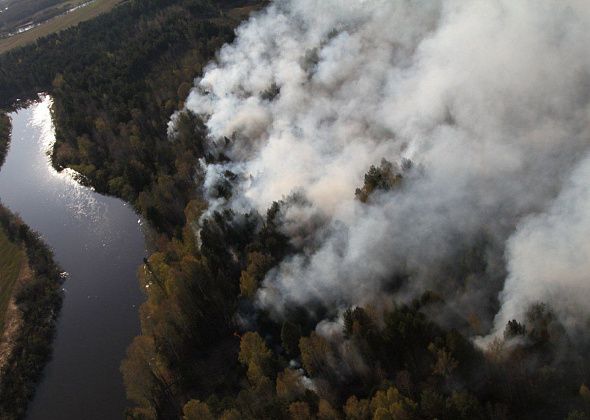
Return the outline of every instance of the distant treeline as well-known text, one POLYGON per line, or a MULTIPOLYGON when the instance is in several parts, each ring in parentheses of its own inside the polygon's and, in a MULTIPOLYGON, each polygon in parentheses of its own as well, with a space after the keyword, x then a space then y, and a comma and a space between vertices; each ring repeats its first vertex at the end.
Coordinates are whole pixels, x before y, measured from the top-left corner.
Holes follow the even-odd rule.
POLYGON ((32 231, 17 217, 0 204, 0 227, 11 241, 25 249, 29 267, 32 271, 32 277, 23 284, 18 285, 15 293, 16 303, 22 319, 21 326, 12 339, 12 350, 5 368, 0 374, 0 418, 9 420, 23 418, 27 403, 34 394, 36 384, 41 376, 43 368, 51 355, 51 342, 54 335, 56 321, 62 301, 62 293, 61 289, 62 279, 59 268, 54 262, 51 250, 44 244, 36 233, 32 231))

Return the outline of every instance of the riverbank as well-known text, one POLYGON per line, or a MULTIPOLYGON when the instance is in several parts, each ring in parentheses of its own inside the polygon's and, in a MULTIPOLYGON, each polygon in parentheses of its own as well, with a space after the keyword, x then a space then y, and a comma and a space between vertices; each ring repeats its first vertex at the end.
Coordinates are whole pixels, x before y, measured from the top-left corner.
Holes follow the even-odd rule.
POLYGON ((9 420, 23 418, 28 402, 34 394, 36 384, 39 380, 43 369, 51 354, 51 342, 54 335, 57 316, 62 303, 62 294, 61 290, 62 278, 60 269, 54 262, 51 250, 42 242, 37 234, 29 229, 20 219, 0 204, 0 272, 3 282, 0 286, 0 376, 0 418, 9 420))
POLYGON ((25 271, 24 268, 28 265, 24 259, 25 254, 24 250, 15 243, 9 239, 5 233, 0 229, 0 279, 3 279, 0 283, 0 372, 6 359, 5 357, 10 351, 10 347, 5 345, 9 340, 11 334, 14 330, 14 326, 19 324, 14 319, 19 317, 15 312, 14 292, 17 282, 22 279, 21 273, 25 271))
POLYGON ((0 168, 4 162, 10 141, 11 128, 10 119, 5 113, 0 113, 0 168))
POLYGON ((64 13, 42 22, 27 30, 5 38, 0 39, 0 54, 4 53, 16 48, 24 46, 50 34, 58 32, 74 26, 80 23, 94 18, 99 15, 109 11, 124 0, 95 0, 86 2, 64 13))
POLYGON ((124 357, 126 348, 140 328, 137 310, 143 299, 136 281, 136 271, 146 253, 143 234, 143 221, 132 211, 131 206, 113 197, 105 197, 79 184, 71 170, 55 172, 48 157, 55 140, 55 128, 51 118, 51 97, 43 96, 41 100, 11 113, 12 131, 10 146, 5 163, 0 171, 0 196, 4 205, 19 215, 25 223, 42 236, 43 240, 53 251, 55 261, 69 276, 63 285, 65 297, 56 326, 56 335, 52 343, 52 356, 44 370, 26 414, 28 420, 60 420, 66 418, 83 418, 88 420, 117 419, 128 405, 118 365, 124 357))
MULTIPOLYGON (((52 162, 55 168, 71 168, 85 175, 99 192, 119 197, 132 204, 157 232, 151 239, 154 249, 176 260, 175 254, 185 255, 190 262, 196 249, 192 227, 202 207, 195 161, 203 157, 203 146, 206 134, 201 119, 187 113, 179 120, 174 141, 169 141, 166 130, 171 113, 182 108, 194 79, 222 45, 233 39, 235 27, 263 2, 248 0, 220 2, 219 8, 204 1, 171 0, 164 2, 130 2, 105 15, 70 30, 39 40, 35 49, 31 46, 0 56, 0 64, 11 77, 0 76, 0 96, 5 100, 29 98, 32 92, 48 91, 54 99, 53 114, 57 133, 52 162), (175 251, 181 237, 183 250, 175 251), (88 80, 96 80, 89 92, 88 80), (75 63, 90 63, 82 69, 75 63), (111 57, 99 61, 95 57, 111 57), (103 30, 109 27, 108 38, 103 30)), ((72 405, 85 397, 87 383, 75 390, 76 402, 60 400, 67 393, 65 389, 53 393, 47 383, 55 384, 53 376, 61 375, 57 388, 80 385, 78 371, 64 374, 63 370, 71 370, 73 350, 61 350, 60 342, 67 342, 65 335, 77 327, 64 326, 72 299, 74 282, 68 281, 66 299, 58 327, 60 332, 54 347, 54 358, 47 370, 48 378, 39 388, 30 415, 38 414, 40 418, 65 418, 64 410, 73 412, 72 405), (61 417, 48 417, 49 407, 61 412, 61 417)), ((169 341, 180 349, 191 348, 186 332, 196 329, 201 320, 183 319, 192 316, 191 307, 210 307, 212 299, 201 302, 202 296, 192 296, 191 292, 205 290, 193 283, 199 278, 186 272, 192 288, 184 294, 152 305, 164 314, 167 304, 182 305, 181 314, 176 312, 159 324, 166 328, 176 322, 183 327, 182 337, 172 336, 169 341)), ((223 302, 234 302, 226 294, 236 295, 235 284, 218 291, 216 287, 227 282, 212 282, 210 296, 224 295, 207 312, 208 331, 191 334, 199 339, 215 335, 215 325, 223 325, 232 305, 224 307, 223 302)), ((196 389, 192 367, 186 380, 172 388, 166 387, 153 390, 169 394, 171 411, 176 412, 185 402, 186 390, 196 389)), ((185 366, 197 355, 187 354, 173 372, 180 378, 185 366)), ((58 248, 54 248, 59 262, 75 277, 74 273, 58 248)), ((78 335, 76 343, 66 343, 70 347, 85 344, 85 353, 95 350, 78 335)), ((224 354, 236 350, 233 337, 229 346, 223 341, 224 354)), ((170 277, 170 287, 176 290, 184 283, 170 277)), ((54 246, 50 237, 38 225, 32 225, 54 246)), ((135 398, 133 384, 127 383, 128 397, 135 398)), ((94 304, 96 295, 88 292, 88 304, 94 304)), ((203 350, 214 350, 218 344, 216 340, 203 350)), ((140 388, 149 388, 149 381, 141 381, 140 388)), ((112 330, 103 329, 107 334, 112 345, 112 330)), ((214 272, 226 272, 221 267, 214 265, 214 272)), ((78 314, 75 322, 79 325, 85 323, 78 314)), ((118 324, 129 317, 117 316, 118 324)), ((228 370, 233 371, 236 363, 229 363, 228 370)), ((89 372, 85 379, 97 377, 89 372)), ((159 340, 161 330, 154 334, 159 340)), ((101 281, 110 277, 103 275, 101 281)))
MULTIPOLYGON (((34 393, 34 388, 51 353, 51 343, 55 328, 55 322, 62 302, 60 270, 53 260, 51 250, 20 219, 0 204, 0 294, 0 390, 0 418, 5 419, 21 418, 25 412, 27 403, 34 393)), ((0 168, 4 162, 10 143, 11 127, 10 116, 0 113, 0 168)))

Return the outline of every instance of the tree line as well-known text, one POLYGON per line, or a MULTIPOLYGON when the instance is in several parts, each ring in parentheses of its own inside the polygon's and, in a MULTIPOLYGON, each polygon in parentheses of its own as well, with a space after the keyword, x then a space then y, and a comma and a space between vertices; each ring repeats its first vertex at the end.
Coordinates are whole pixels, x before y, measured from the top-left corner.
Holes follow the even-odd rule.
POLYGON ((52 160, 57 170, 68 166, 81 173, 97 191, 119 197, 133 204, 158 232, 167 236, 178 234, 184 222, 183 209, 194 195, 193 169, 198 153, 198 142, 168 142, 166 129, 172 113, 182 107, 195 78, 220 47, 234 37, 233 29, 258 1, 163 0, 131 0, 88 22, 39 40, 28 46, 0 55, 0 107, 8 108, 16 101, 35 99, 38 92, 49 92, 54 98, 53 114, 56 127, 56 142, 52 160))
POLYGON ((8 115, 4 113, 0 113, 0 167, 2 166, 5 160, 9 145, 10 141, 11 131, 11 124, 10 119, 8 115))

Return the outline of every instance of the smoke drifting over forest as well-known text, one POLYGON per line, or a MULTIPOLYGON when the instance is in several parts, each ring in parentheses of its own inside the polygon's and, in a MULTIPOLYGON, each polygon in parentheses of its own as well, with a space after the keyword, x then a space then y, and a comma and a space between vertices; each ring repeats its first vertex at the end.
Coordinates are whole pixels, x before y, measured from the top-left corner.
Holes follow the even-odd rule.
POLYGON ((574 329, 587 322, 590 293, 590 94, 590 9, 585 1, 492 1, 278 0, 238 28, 236 42, 223 48, 191 92, 185 107, 205 117, 212 153, 222 153, 229 158, 205 165, 206 186, 212 187, 230 171, 237 175, 231 200, 211 196, 211 209, 227 206, 241 212, 254 208, 263 214, 273 201, 284 199, 282 226, 300 252, 284 260, 267 275, 257 297, 259 304, 279 316, 286 306, 320 303, 336 312, 349 306, 379 302, 384 294, 404 301, 429 289, 441 294, 464 318, 474 313, 483 321, 482 335, 500 333, 509 319, 521 319, 529 304, 540 301, 550 304, 566 327, 574 329), (404 177, 398 187, 373 193, 365 203, 354 196, 371 165, 379 166, 383 158, 392 163, 404 177), (461 279, 461 288, 455 285, 456 264, 476 247, 481 266, 461 279))

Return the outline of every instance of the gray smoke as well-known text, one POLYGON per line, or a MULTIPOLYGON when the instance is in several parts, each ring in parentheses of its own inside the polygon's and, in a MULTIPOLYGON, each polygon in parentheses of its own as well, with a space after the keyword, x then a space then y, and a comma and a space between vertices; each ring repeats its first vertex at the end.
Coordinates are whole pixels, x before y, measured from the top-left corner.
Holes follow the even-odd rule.
POLYGON ((279 314, 286 305, 319 301, 335 309, 379 300, 396 274, 410 273, 396 295, 401 298, 415 295, 426 288, 441 290, 453 287, 437 274, 449 259, 485 234, 488 252, 485 273, 454 294, 459 310, 468 313, 498 295, 502 306, 493 331, 501 331, 506 320, 520 316, 530 301, 547 300, 569 325, 586 313, 590 284, 586 279, 590 257, 587 232, 590 225, 590 153, 590 5, 583 0, 525 1, 499 0, 491 1, 277 0, 238 29, 235 43, 224 46, 215 62, 209 65, 186 101, 188 109, 205 117, 213 150, 225 137, 232 142, 225 152, 233 162, 206 166, 208 186, 227 169, 240 176, 233 198, 227 203, 216 200, 211 207, 226 205, 239 210, 255 208, 262 212, 274 201, 296 194, 306 197, 306 203, 288 205, 284 217, 286 230, 322 221, 321 228, 302 242, 302 252, 282 262, 265 280, 258 296, 259 304, 279 314), (407 158, 415 163, 399 189, 374 194, 366 205, 355 199, 354 190, 363 184, 363 175, 384 158, 396 164, 407 158))
POLYGON ((590 315, 590 237, 590 156, 585 156, 572 172, 570 178, 564 185, 562 190, 546 211, 526 218, 519 225, 516 232, 508 241, 508 258, 510 275, 507 279, 502 296, 503 307, 496 317, 496 324, 499 328, 515 317, 522 320, 526 307, 537 302, 549 302, 561 316, 560 321, 571 330, 580 331, 587 328, 590 315))

